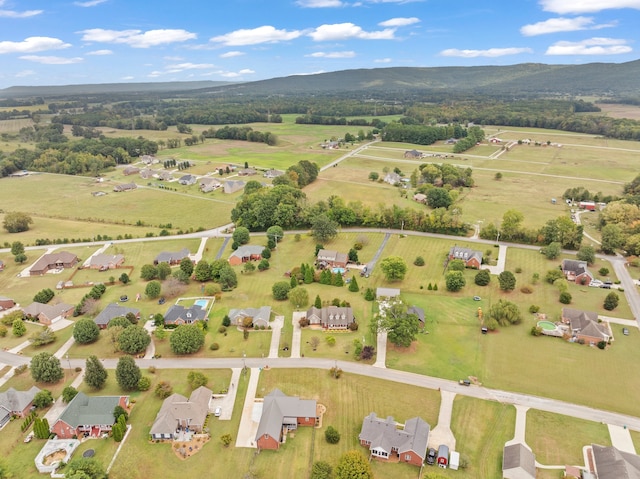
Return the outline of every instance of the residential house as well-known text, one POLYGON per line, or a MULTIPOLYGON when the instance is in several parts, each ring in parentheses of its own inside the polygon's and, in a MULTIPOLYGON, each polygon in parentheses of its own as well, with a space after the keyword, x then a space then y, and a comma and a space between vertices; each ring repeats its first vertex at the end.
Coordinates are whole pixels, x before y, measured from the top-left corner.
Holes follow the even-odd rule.
POLYGON ((165 170, 158 172, 157 176, 160 181, 171 181, 174 179, 172 174, 168 171, 163 171, 165 170))
POLYGON ((535 479, 536 475, 535 456, 531 450, 521 443, 514 443, 516 444, 506 445, 503 450, 502 472, 504 479, 535 479))
POLYGON ((46 325, 50 325, 64 318, 71 316, 75 308, 74 306, 63 303, 53 305, 45 304, 37 302, 33 302, 28 306, 22 309, 25 317, 34 319, 37 318, 39 323, 46 325))
POLYGON ((622 451, 612 446, 601 446, 593 444, 591 446, 594 468, 598 479, 609 479, 636 478, 640 477, 640 456, 627 452, 622 451))
POLYGON ((414 305, 411 306, 407 308, 407 313, 410 314, 415 314, 418 318, 420 322, 420 326, 424 327, 425 321, 425 314, 424 309, 414 305))
POLYGON ((502 143, 503 140, 499 138, 495 137, 493 137, 489 139, 489 142, 493 144, 497 144, 502 143))
POLYGON ((149 179, 153 177, 154 173, 154 172, 152 169, 148 168, 142 168, 144 169, 140 170, 139 174, 142 179, 149 179))
POLYGON ((16 304, 14 300, 10 298, 6 297, 0 296, 0 311, 9 309, 13 308, 16 304))
POLYGON ((611 333, 610 328, 607 322, 599 322, 597 312, 585 311, 564 307, 561 314, 563 322, 569 325, 571 331, 572 337, 578 340, 583 340, 589 344, 596 344, 601 341, 608 342, 611 337, 611 333))
POLYGON ((589 271, 587 262, 578 260, 563 259, 561 267, 563 273, 568 281, 583 285, 587 285, 594 279, 593 274, 589 271))
POLYGON ((213 191, 218 188, 222 187, 222 183, 218 179, 210 177, 202 177, 199 181, 199 187, 202 192, 207 193, 213 191))
POLYGON ((249 168, 245 168, 238 170, 238 175, 241 176, 252 176, 257 174, 257 172, 254 168, 250 167, 249 168))
POLYGON ((275 389, 264 398, 262 411, 256 435, 256 442, 258 449, 278 449, 285 434, 289 431, 294 431, 300 426, 316 426, 318 417, 316 400, 303 400, 297 397, 286 396, 280 389, 275 389))
POLYGON ((125 259, 124 255, 120 254, 115 255, 111 255, 99 253, 92 256, 89 261, 89 269, 96 269, 100 271, 104 271, 121 267, 124 263, 125 259))
POLYGON ((379 418, 373 412, 364 418, 361 431, 358 437, 361 445, 369 448, 371 456, 385 461, 396 460, 421 467, 426 457, 430 426, 423 419, 416 417, 407 420, 403 428, 395 422, 394 418, 390 416, 385 419, 379 418))
POLYGON ((140 317, 140 309, 127 307, 114 303, 110 303, 94 318, 94 322, 98 325, 100 329, 106 329, 111 321, 112 320, 118 317, 126 317, 127 314, 132 313, 138 320, 140 317))
POLYGON ((144 164, 149 165, 153 164, 156 160, 152 155, 142 155, 140 158, 140 159, 144 164))
POLYGON ((355 319, 352 308, 348 307, 326 306, 328 307, 318 308, 313 306, 307 310, 306 317, 310 325, 320 325, 323 329, 340 330, 348 329, 351 324, 354 323, 355 319))
POLYGON ((317 256, 316 264, 322 269, 327 268, 346 268, 348 260, 348 255, 334 250, 319 249, 317 256))
POLYGON ((116 192, 121 192, 133 190, 137 188, 137 185, 134 183, 124 183, 126 184, 121 184, 114 186, 113 191, 116 192))
POLYGON ((197 305, 186 308, 180 305, 172 305, 164 315, 164 325, 173 325, 192 324, 198 321, 206 320, 206 310, 197 305))
POLYGON ((392 172, 388 172, 385 176, 383 180, 385 182, 393 186, 401 182, 401 177, 398 173, 392 172))
POLYGON ((10 388, 6 391, 0 393, 0 429, 10 420, 12 416, 24 417, 29 414, 35 396, 40 390, 37 386, 32 386, 28 391, 19 391, 13 388, 10 388))
POLYGON ((413 196, 413 200, 419 203, 426 204, 427 200, 427 196, 426 195, 421 193, 418 193, 413 196))
POLYGON ((258 261, 262 259, 262 253, 265 247, 257 245, 242 245, 232 252, 228 260, 230 264, 234 266, 251 261, 258 261))
POLYGON ((182 185, 189 186, 194 184, 197 182, 197 178, 194 175, 188 174, 183 176, 177 181, 182 185))
POLYGON ((31 276, 41 275, 46 273, 50 270, 53 270, 74 267, 78 261, 77 255, 64 251, 60 251, 60 252, 45 254, 40 257, 31 267, 29 271, 31 276))
POLYGON ((130 165, 129 165, 124 168, 123 173, 126 176, 139 173, 140 172, 140 168, 130 165))
POLYGON ((271 306, 263 306, 258 308, 231 309, 229 312, 229 316, 231 323, 237 326, 244 326, 246 318, 251 318, 252 322, 254 328, 261 327, 268 328, 271 314, 271 306))
POLYGON ((388 288, 378 287, 376 290, 376 300, 382 300, 398 298, 400 295, 400 289, 394 288, 388 288))
POLYGON ((176 252, 162 252, 155 258, 154 263, 156 265, 160 263, 167 263, 170 265, 175 265, 180 263, 185 257, 189 257, 190 253, 189 249, 185 248, 181 250, 176 252))
POLYGON ((482 263, 483 252, 479 251, 457 246, 454 246, 450 249, 448 259, 450 260, 459 259, 465 263, 465 267, 470 268, 479 269, 482 263))
POLYGON ((262 175, 266 178, 272 179, 281 176, 285 174, 285 172, 279 170, 273 169, 269 169, 262 175))
POLYGON ((57 435, 59 439, 70 439, 74 437, 101 437, 102 434, 110 432, 115 420, 113 413, 116 406, 120 406, 125 409, 129 407, 129 396, 88 396, 82 392, 78 392, 76 396, 71 400, 60 416, 50 428, 51 432, 57 435))
POLYGON ((223 190, 225 194, 232 194, 237 192, 243 190, 246 184, 244 181, 240 180, 227 180, 224 184, 223 190))
POLYGON ((422 153, 414 149, 412 150, 405 151, 403 157, 407 159, 418 159, 422 158, 422 153))
POLYGON ((192 392, 188 400, 185 396, 175 393, 165 399, 155 419, 150 431, 151 439, 176 439, 181 430, 192 431, 198 433, 202 432, 206 418, 209 412, 209 407, 212 395, 212 391, 204 386, 201 386, 192 392))
POLYGON ((591 201, 581 201, 578 203, 578 207, 585 210, 590 211, 596 211, 597 206, 595 202, 591 201))

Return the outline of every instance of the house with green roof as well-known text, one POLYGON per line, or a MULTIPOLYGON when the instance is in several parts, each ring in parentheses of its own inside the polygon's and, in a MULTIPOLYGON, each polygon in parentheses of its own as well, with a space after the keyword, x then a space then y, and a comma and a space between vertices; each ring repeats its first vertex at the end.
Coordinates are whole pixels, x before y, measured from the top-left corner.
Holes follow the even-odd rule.
POLYGON ((99 437, 104 433, 109 433, 115 421, 113 413, 117 405, 126 409, 129 405, 129 396, 88 396, 80 391, 69 403, 60 416, 51 427, 51 432, 57 435, 58 439, 68 439, 86 437, 99 437))

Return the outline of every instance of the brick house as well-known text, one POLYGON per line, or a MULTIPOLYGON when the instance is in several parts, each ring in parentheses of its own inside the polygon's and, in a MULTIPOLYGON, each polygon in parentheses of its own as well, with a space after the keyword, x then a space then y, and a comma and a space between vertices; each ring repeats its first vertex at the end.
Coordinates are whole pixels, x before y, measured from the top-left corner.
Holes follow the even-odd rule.
POLYGON ((352 308, 348 307, 341 307, 331 306, 320 308, 312 307, 307 310, 306 317, 310 325, 320 325, 323 329, 342 330, 348 329, 351 324, 355 321, 352 308))
POLYGON ((239 265, 245 263, 249 261, 258 261, 262 259, 262 252, 265 248, 263 246, 255 245, 242 245, 232 252, 228 260, 230 265, 234 266, 239 265))
POLYGON ((456 246, 453 246, 450 250, 448 256, 449 260, 459 259, 462 260, 467 268, 479 269, 482 263, 483 254, 481 251, 473 250, 469 248, 465 248, 456 246))
POLYGON ((197 321, 201 321, 206 320, 206 310, 197 305, 194 305, 188 308, 178 305, 172 305, 164 315, 164 325, 172 325, 193 324, 197 321))
POLYGON ((45 325, 49 325, 61 319, 67 318, 72 315, 75 308, 73 305, 62 303, 52 305, 35 302, 22 309, 25 317, 33 319, 36 318, 38 322, 45 325))
POLYGON ((133 190, 137 188, 137 185, 134 183, 124 183, 126 184, 121 184, 114 186, 113 191, 116 192, 122 192, 129 191, 133 190))
POLYGON ((562 311, 561 315, 563 323, 568 324, 573 338, 577 340, 583 340, 588 344, 596 344, 601 341, 608 342, 611 337, 610 325, 606 322, 599 322, 597 312, 584 311, 565 307, 562 311))
POLYGON ((127 313, 132 313, 138 320, 140 317, 140 310, 136 308, 130 308, 118 304, 112 303, 106 306, 94 319, 94 321, 100 329, 106 329, 111 321, 112 320, 118 317, 126 317, 127 313))
POLYGON ((259 327, 268 327, 271 314, 271 306, 263 306, 259 308, 232 309, 229 312, 229 316, 231 323, 237 326, 243 326, 244 322, 246 318, 252 318, 252 323, 254 328, 259 327))
POLYGON ((80 391, 69 403, 60 416, 51 427, 51 432, 57 435, 59 439, 70 439, 74 437, 99 437, 104 433, 110 432, 115 421, 113 413, 116 406, 120 406, 126 410, 129 405, 129 396, 88 396, 80 391))
POLYGON ((593 460, 593 465, 598 479, 615 479, 640 477, 640 456, 629 452, 622 451, 612 446, 603 446, 591 444, 591 456, 593 460))
POLYGON ((99 253, 92 256, 89 261, 89 269, 96 269, 100 271, 105 271, 111 269, 116 269, 120 267, 124 264, 125 259, 124 255, 120 254, 115 255, 111 255, 99 253))
POLYGON ((397 460, 421 467, 426 457, 430 426, 418 416, 407 420, 402 429, 390 415, 385 419, 379 418, 373 412, 364 418, 361 431, 358 437, 361 445, 369 448, 371 456, 386 461, 393 461, 397 460))
POLYGON ((20 417, 24 417, 29 414, 35 396, 40 390, 38 387, 34 386, 26 391, 19 391, 13 388, 10 388, 6 391, 0 393, 0 429, 10 420, 12 415, 20 417))
POLYGON ((14 300, 10 298, 6 297, 0 296, 0 311, 9 309, 13 308, 16 304, 14 300))
POLYGON ((264 398, 263 408, 256 435, 256 442, 258 449, 269 449, 274 450, 278 449, 281 442, 288 431, 294 431, 300 426, 316 426, 318 417, 316 400, 303 400, 297 397, 286 396, 280 389, 275 389, 264 398))
POLYGON ((50 270, 68 268, 72 268, 77 264, 78 260, 76 255, 65 251, 61 251, 56 253, 43 254, 31 267, 29 271, 31 276, 42 275, 46 273, 50 270))
POLYGON ((318 251, 316 263, 319 267, 324 268, 346 268, 348 260, 348 255, 334 250, 321 249, 318 251))
POLYGON ((176 252, 162 252, 155 258, 154 263, 156 265, 160 263, 167 263, 170 265, 175 265, 180 263, 185 257, 189 257, 190 253, 189 249, 185 248, 181 250, 176 252))
POLYGON ((198 433, 202 432, 206 418, 209 412, 209 406, 213 392, 204 386, 201 386, 192 392, 189 398, 176 393, 165 399, 155 419, 150 431, 151 439, 175 439, 177 434, 182 430, 188 430, 198 433))
POLYGON ((594 279, 593 275, 588 268, 588 264, 584 261, 565 259, 562 261, 561 268, 566 280, 581 285, 587 285, 594 279))

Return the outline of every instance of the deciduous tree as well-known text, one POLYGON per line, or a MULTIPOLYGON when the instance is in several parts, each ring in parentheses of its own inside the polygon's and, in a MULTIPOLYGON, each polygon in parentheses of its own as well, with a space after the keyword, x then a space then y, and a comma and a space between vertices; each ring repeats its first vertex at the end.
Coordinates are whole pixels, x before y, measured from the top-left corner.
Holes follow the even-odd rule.
POLYGON ((287 299, 287 297, 291 288, 289 282, 285 281, 280 281, 273 284, 272 289, 272 294, 275 300, 283 300, 287 299))
POLYGON ((512 272, 508 271, 504 271, 498 275, 498 279, 501 290, 506 291, 511 291, 515 289, 516 285, 516 277, 512 272))
POLYGON ((108 374, 101 362, 95 355, 92 355, 87 358, 85 368, 84 382, 90 387, 94 389, 101 389, 104 385, 108 376, 108 374))
POLYGON ((391 256, 384 259, 380 262, 380 266, 384 274, 387 281, 401 281, 404 277, 407 270, 407 266, 403 258, 396 256, 391 256))
POLYGON ((175 354, 191 354, 197 352, 204 344, 205 335, 202 329, 195 324, 185 325, 178 326, 170 336, 170 347, 175 354))
POLYGON ((448 271, 445 276, 445 281, 446 289, 451 292, 455 292, 459 291, 466 285, 466 281, 463 272, 459 271, 448 271))
POLYGON ((59 359, 47 352, 41 352, 32 357, 30 364, 31 375, 35 382, 39 382, 54 383, 62 379, 64 375, 59 359))
POLYGON ((158 281, 153 280, 155 281, 151 281, 146 285, 145 292, 148 298, 153 299, 157 298, 160 296, 161 292, 161 283, 158 281))
POLYGON ((86 318, 82 318, 75 323, 73 330, 73 336, 76 342, 80 344, 87 344, 91 343, 95 341, 99 338, 100 333, 100 329, 96 323, 92 319, 86 318))
POLYGON ((4 218, 3 225, 4 229, 9 233, 16 233, 23 232, 29 230, 29 227, 33 222, 32 218, 28 214, 20 212, 7 212, 4 218))
POLYGON ((119 336, 118 340, 120 352, 121 351, 128 354, 138 354, 146 350, 147 346, 150 344, 151 339, 148 332, 141 326, 133 325, 132 326, 125 328, 119 336))
POLYGON ((139 381, 141 377, 141 373, 139 368, 131 356, 122 356, 118 361, 115 374, 118 385, 124 390, 127 391, 136 390, 139 381))
POLYGON ((309 297, 308 292, 305 288, 301 287, 297 287, 289 291, 288 296, 290 302, 294 307, 299 308, 303 308, 307 306, 309 302, 309 297))
POLYGON ((414 314, 407 313, 407 306, 401 302, 395 302, 381 313, 381 319, 379 325, 381 328, 387 331, 388 340, 395 345, 403 347, 409 347, 416 338, 419 330, 419 318, 414 314))
POLYGON ((341 456, 335 470, 335 479, 373 479, 373 472, 370 464, 362 454, 357 450, 353 450, 346 453, 341 456))
POLYGON ((311 222, 311 231, 313 236, 316 240, 324 243, 325 242, 329 241, 337 236, 338 223, 329 218, 326 214, 322 213, 314 217, 311 222))

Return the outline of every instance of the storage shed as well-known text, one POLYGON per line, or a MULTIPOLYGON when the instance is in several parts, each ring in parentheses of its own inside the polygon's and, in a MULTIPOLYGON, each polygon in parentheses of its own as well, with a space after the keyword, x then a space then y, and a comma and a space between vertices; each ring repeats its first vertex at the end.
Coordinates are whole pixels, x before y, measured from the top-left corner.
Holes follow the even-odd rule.
POLYGON ((447 469, 449 458, 449 449, 447 445, 440 445, 438 449, 437 461, 436 461, 439 467, 447 469))
POLYGON ((460 456, 459 452, 455 451, 451 451, 450 453, 449 468, 453 470, 459 470, 460 456))

